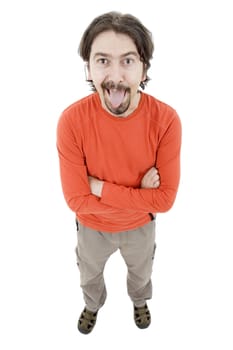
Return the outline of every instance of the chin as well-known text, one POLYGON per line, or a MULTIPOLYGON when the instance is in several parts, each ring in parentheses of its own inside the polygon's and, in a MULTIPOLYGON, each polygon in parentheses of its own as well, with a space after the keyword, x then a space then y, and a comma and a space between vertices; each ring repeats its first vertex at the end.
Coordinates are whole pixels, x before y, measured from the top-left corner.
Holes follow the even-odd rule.
POLYGON ((125 104, 122 104, 119 106, 115 108, 114 108, 110 105, 109 104, 105 104, 108 110, 109 111, 114 114, 118 116, 122 115, 122 116, 126 113, 127 113, 128 110, 130 105, 129 103, 125 104))

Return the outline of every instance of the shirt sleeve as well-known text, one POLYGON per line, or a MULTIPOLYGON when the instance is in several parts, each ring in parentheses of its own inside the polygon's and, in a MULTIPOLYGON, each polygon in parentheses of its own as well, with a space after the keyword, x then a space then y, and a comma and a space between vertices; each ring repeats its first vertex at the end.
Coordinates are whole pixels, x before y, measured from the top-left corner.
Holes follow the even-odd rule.
POLYGON ((82 148, 82 139, 81 132, 75 128, 75 135, 72 126, 72 122, 64 112, 58 121, 57 132, 57 147, 59 159, 61 183, 64 196, 69 208, 76 213, 85 214, 98 214, 116 212, 109 204, 101 203, 100 198, 91 194, 88 178, 87 168, 85 162, 85 157, 82 148))
POLYGON ((126 210, 135 210, 141 212, 149 212, 156 213, 168 211, 172 206, 175 200, 180 179, 180 160, 181 138, 181 124, 180 119, 176 113, 175 116, 163 134, 158 146, 155 165, 158 170, 160 177, 160 186, 156 189, 150 189, 132 188, 105 182, 102 190, 101 203, 126 210))

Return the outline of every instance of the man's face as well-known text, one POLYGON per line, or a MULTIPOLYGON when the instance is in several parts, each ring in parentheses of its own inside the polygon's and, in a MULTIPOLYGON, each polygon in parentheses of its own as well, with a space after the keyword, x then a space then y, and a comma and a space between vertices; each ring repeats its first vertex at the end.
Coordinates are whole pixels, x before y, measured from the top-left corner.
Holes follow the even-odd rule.
POLYGON ((94 86, 99 94, 103 108, 114 115, 127 116, 136 108, 140 99, 138 88, 140 84, 146 77, 143 67, 143 63, 140 59, 136 46, 131 38, 127 35, 110 31, 106 31, 99 34, 94 40, 92 45, 89 63, 89 74, 88 79, 93 81, 94 86))

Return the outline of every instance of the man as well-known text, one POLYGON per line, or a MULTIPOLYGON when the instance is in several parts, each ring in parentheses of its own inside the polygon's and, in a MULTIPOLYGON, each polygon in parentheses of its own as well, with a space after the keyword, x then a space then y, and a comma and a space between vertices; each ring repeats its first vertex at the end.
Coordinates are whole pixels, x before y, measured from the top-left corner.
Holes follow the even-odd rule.
POLYGON ((61 180, 65 199, 71 210, 75 212, 78 231, 77 259, 80 272, 80 277, 85 303, 85 307, 79 318, 78 327, 79 331, 85 334, 90 333, 95 325, 98 311, 104 303, 107 296, 103 275, 105 263, 114 252, 119 249, 128 269, 127 288, 134 307, 134 319, 137 326, 142 329, 150 326, 151 316, 146 301, 152 297, 151 275, 155 248, 155 218, 157 213, 167 211, 172 207, 177 193, 180 175, 181 122, 175 110, 166 104, 143 92, 149 78, 147 74, 154 49, 151 33, 139 20, 131 15, 112 12, 101 15, 94 19, 83 34, 79 48, 79 53, 87 67, 87 79, 93 88, 93 93, 69 106, 60 117, 57 130, 57 146, 59 155, 61 180))

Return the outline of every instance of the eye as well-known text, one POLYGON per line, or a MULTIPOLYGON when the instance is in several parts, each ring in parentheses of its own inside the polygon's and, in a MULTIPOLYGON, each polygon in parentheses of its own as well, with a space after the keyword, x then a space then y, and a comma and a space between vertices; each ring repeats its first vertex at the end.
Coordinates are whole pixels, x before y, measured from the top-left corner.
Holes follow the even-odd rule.
POLYGON ((123 61, 123 65, 128 66, 132 65, 134 63, 134 59, 129 57, 126 57, 123 61))
POLYGON ((108 60, 105 58, 99 58, 97 61, 98 64, 103 65, 107 65, 108 64, 108 60))

